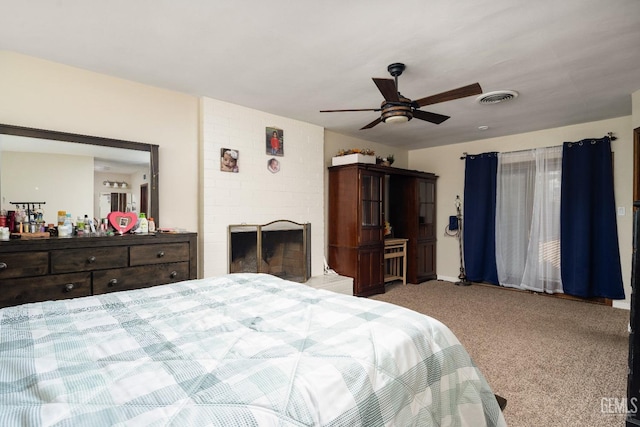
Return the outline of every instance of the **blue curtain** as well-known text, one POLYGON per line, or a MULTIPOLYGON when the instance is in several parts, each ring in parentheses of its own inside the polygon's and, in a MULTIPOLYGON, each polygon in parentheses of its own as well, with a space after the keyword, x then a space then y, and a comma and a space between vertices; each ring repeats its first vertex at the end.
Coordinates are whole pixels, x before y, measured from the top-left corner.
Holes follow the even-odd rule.
POLYGON ((561 274, 564 293, 586 298, 597 297, 616 299, 624 299, 624 294, 620 261, 613 184, 613 170, 610 137, 599 139, 589 139, 576 142, 564 142, 563 149, 561 195, 561 274))
POLYGON ((499 285, 497 273, 495 249, 496 178, 498 161, 496 152, 477 155, 467 155, 465 162, 464 208, 463 217, 464 221, 463 232, 465 272, 468 280, 474 282, 486 282, 499 285))

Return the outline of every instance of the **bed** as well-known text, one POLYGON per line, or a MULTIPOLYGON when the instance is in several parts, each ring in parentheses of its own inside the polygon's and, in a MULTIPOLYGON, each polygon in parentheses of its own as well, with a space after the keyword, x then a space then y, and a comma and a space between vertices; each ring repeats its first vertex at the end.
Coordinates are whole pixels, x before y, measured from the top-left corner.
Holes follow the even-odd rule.
POLYGON ((439 321, 392 304, 320 290, 265 274, 234 274, 68 300, 41 302, 0 309, 0 426, 278 426, 483 426, 506 425, 491 388, 453 333, 439 321))

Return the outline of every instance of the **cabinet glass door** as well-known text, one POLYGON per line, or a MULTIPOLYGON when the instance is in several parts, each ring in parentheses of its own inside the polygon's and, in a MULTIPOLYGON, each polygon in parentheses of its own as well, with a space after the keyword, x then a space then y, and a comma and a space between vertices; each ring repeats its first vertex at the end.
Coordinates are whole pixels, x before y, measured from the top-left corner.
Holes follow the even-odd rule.
POLYGON ((365 174, 362 174, 361 179, 362 214, 362 226, 372 226, 376 227, 381 225, 382 207, 382 193, 381 176, 365 174))
POLYGON ((434 237, 435 227, 435 183, 425 180, 418 180, 418 195, 419 227, 419 237, 424 238, 434 237))

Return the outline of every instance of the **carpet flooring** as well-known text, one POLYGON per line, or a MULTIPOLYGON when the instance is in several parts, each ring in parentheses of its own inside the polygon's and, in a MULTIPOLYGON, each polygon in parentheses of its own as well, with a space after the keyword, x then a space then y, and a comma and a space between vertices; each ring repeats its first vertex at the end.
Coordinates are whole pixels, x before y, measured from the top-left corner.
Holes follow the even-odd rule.
POLYGON ((397 281, 387 285, 386 293, 370 297, 406 307, 440 320, 456 334, 486 378, 495 393, 507 399, 504 415, 509 427, 556 426, 578 426, 583 427, 624 426, 625 416, 615 407, 626 398, 629 311, 621 309, 478 284, 462 288, 446 281, 430 281, 417 285, 403 285, 397 281))

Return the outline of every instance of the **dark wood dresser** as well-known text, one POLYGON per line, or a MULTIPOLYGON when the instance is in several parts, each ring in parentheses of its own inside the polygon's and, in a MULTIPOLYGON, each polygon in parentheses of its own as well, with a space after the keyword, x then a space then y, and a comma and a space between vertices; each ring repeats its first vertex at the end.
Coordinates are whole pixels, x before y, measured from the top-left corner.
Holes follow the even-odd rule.
POLYGON ((88 237, 54 238, 38 240, 13 240, 0 243, 0 308, 24 303, 73 298, 116 291, 136 289, 197 278, 197 233, 158 233, 146 235, 129 235, 106 237, 88 237))

